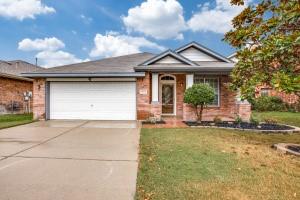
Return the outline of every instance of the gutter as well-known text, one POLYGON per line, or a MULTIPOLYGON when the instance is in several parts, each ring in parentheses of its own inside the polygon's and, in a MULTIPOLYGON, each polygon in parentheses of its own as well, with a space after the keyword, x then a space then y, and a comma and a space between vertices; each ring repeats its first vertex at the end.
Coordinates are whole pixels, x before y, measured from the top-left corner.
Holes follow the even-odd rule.
POLYGON ((190 68, 184 67, 154 67, 146 66, 144 67, 140 66, 135 68, 136 71, 139 72, 151 71, 152 72, 189 72, 206 73, 204 72, 216 73, 220 72, 221 73, 229 73, 231 72, 233 68, 227 68, 229 67, 224 68, 218 67, 188 67, 190 68))
POLYGON ((29 78, 23 77, 22 75, 20 76, 3 73, 0 73, 0 77, 8 78, 13 79, 25 81, 33 82, 33 80, 29 78))
POLYGON ((145 72, 138 72, 120 73, 44 73, 32 72, 30 73, 22 73, 23 78, 24 77, 37 78, 82 78, 82 77, 86 78, 99 77, 99 78, 104 77, 114 78, 121 77, 143 77, 145 76, 145 72))

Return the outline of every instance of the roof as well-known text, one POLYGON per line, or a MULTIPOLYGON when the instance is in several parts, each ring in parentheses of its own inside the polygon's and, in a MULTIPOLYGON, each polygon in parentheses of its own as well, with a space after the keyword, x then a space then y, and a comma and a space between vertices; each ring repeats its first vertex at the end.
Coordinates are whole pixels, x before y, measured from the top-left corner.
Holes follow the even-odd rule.
POLYGON ((232 61, 230 60, 224 56, 198 43, 194 41, 192 42, 191 42, 175 50, 176 53, 179 53, 191 47, 193 47, 200 50, 217 59, 221 61, 230 63, 232 61))
POLYGON ((149 65, 153 63, 154 63, 164 57, 169 56, 170 56, 186 64, 190 65, 194 65, 196 64, 192 62, 192 61, 169 49, 169 50, 166 51, 153 57, 148 60, 147 60, 141 64, 139 65, 147 66, 145 65, 149 65))
POLYGON ((100 77, 114 76, 118 77, 120 76, 124 77, 129 76, 139 76, 144 74, 139 74, 135 72, 134 67, 147 60, 153 57, 155 55, 151 53, 136 53, 138 54, 133 54, 122 56, 107 58, 95 61, 91 61, 79 63, 57 67, 49 68, 29 73, 22 74, 27 77, 41 77, 45 76, 50 77, 100 77))
POLYGON ((231 72, 234 66, 234 63, 216 62, 207 61, 199 62, 196 63, 197 65, 192 66, 180 64, 172 65, 164 64, 166 65, 157 65, 139 66, 135 67, 136 72, 143 71, 162 72, 162 71, 167 72, 187 72, 216 73, 216 72, 223 73, 227 74, 227 73, 231 72))
POLYGON ((10 78, 30 81, 30 79, 25 78, 21 76, 22 73, 35 71, 41 69, 43 69, 42 68, 32 64, 25 61, 20 60, 8 61, 4 61, 0 60, 0 76, 10 78))
POLYGON ((31 72, 23 73, 22 76, 31 78, 38 77, 109 77, 143 77, 146 71, 186 72, 207 73, 228 73, 233 69, 234 63, 225 57, 195 42, 192 42, 174 51, 168 50, 157 55, 150 53, 139 53, 115 57, 107 58, 99 60, 85 62, 62 66, 44 69, 31 72), (195 62, 179 54, 181 52, 190 47, 193 47, 198 49, 217 59, 219 61, 201 61, 195 62), (168 56, 170 56, 182 62, 180 63, 157 63, 157 61, 168 56))

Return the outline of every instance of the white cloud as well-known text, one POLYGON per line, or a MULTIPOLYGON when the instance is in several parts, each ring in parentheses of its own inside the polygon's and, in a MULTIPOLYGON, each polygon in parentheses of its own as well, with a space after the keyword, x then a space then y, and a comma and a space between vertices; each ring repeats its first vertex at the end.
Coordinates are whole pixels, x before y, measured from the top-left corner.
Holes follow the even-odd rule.
POLYGON ((72 54, 69 53, 64 51, 58 50, 60 51, 45 51, 39 52, 36 56, 38 59, 38 64, 42 66, 47 68, 50 67, 65 65, 69 64, 82 62, 87 61, 89 61, 89 59, 83 60, 78 58, 72 54))
POLYGON ((83 14, 81 14, 80 17, 83 21, 85 24, 89 24, 94 20, 90 17, 88 17, 83 14))
POLYGON ((164 50, 165 48, 155 43, 148 40, 143 37, 134 37, 126 35, 120 35, 119 33, 115 32, 109 32, 105 35, 97 34, 96 35, 94 39, 95 46, 94 47, 91 51, 89 55, 92 57, 108 57, 117 56, 141 52, 141 47, 155 49, 164 50))
POLYGON ((22 40, 18 45, 18 49, 24 51, 38 51, 43 50, 50 51, 54 51, 65 47, 65 44, 60 40, 54 37, 50 38, 49 38, 30 40, 32 39, 27 38, 22 40))
POLYGON ((232 28, 231 21, 234 17, 240 13, 250 1, 246 2, 245 6, 234 6, 230 4, 230 0, 216 0, 216 6, 212 8, 210 6, 212 5, 208 2, 204 3, 203 5, 199 5, 200 11, 196 12, 188 22, 188 25, 191 30, 195 32, 199 31, 205 32, 209 31, 222 34, 228 31, 232 28))
POLYGON ((24 51, 36 51, 38 52, 35 57, 38 58, 38 65, 48 68, 49 67, 53 67, 57 66, 64 65, 81 62, 86 61, 88 61, 88 59, 85 60, 78 58, 74 55, 70 53, 60 50, 65 47, 65 44, 60 40, 54 37, 51 38, 37 39, 32 40, 27 38, 19 42, 18 49, 24 51))
POLYGON ((174 0, 148 0, 144 2, 139 6, 137 6, 128 10, 128 16, 123 17, 122 19, 126 27, 129 32, 134 31, 143 33, 148 36, 151 36, 157 39, 167 39, 172 38, 183 39, 183 35, 184 34, 180 33, 186 29, 186 24, 183 15, 183 9, 181 5, 178 1, 174 0))
POLYGON ((0 0, 0 16, 10 18, 15 18, 19 20, 24 20, 22 19, 29 18, 34 19, 35 15, 53 13, 55 12, 55 8, 49 7, 41 3, 41 0, 0 0))

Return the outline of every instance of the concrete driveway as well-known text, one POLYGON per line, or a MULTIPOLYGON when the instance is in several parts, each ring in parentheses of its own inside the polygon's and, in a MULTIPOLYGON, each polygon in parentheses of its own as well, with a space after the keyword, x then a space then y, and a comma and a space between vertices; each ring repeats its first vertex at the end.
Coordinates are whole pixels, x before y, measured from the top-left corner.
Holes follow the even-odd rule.
POLYGON ((105 121, 47 121, 45 122, 39 122, 7 129, 0 130, 0 199, 3 200, 9 199, 14 200, 31 200, 35 199, 42 200, 81 200, 86 199, 90 200, 97 199, 133 199, 135 192, 138 160, 139 127, 138 122, 130 121, 115 122, 105 121))

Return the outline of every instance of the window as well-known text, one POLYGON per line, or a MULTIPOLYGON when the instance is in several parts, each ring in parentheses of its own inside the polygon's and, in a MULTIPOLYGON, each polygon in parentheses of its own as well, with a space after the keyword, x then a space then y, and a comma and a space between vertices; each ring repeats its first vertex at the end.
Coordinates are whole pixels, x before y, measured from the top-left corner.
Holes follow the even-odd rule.
POLYGON ((262 96, 269 96, 269 89, 267 88, 262 88, 260 94, 262 96))
POLYGON ((219 106, 219 78, 217 77, 204 77, 199 75, 195 75, 194 78, 194 83, 196 84, 201 83, 205 83, 209 85, 213 88, 214 88, 215 92, 215 98, 212 104, 210 105, 219 106))
POLYGON ((166 76, 168 75, 161 77, 161 80, 174 80, 174 77, 170 76, 166 76))

